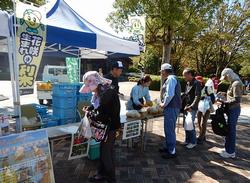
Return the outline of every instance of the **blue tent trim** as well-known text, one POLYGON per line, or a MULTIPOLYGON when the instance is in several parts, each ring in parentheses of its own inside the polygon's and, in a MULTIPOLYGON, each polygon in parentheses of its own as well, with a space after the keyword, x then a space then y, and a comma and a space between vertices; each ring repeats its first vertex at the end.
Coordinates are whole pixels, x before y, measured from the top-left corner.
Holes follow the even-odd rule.
POLYGON ((47 37, 47 42, 50 43, 58 43, 63 45, 72 45, 78 47, 83 47, 83 46, 91 49, 95 49, 96 47, 96 36, 91 33, 83 33, 78 31, 74 31, 57 27, 49 26, 47 26, 47 32, 48 30, 47 37), (55 36, 56 35, 58 36, 55 36), (69 43, 70 41, 70 44, 69 43))
POLYGON ((50 43, 57 43, 59 44, 80 47, 94 49, 96 49, 97 40, 96 42, 97 37, 96 33, 91 30, 88 25, 89 24, 84 23, 65 1, 61 0, 57 0, 55 4, 51 10, 47 13, 47 42, 50 43))
POLYGON ((55 4, 49 12, 47 12, 46 17, 48 18, 49 17, 55 12, 59 5, 60 0, 57 0, 55 4))

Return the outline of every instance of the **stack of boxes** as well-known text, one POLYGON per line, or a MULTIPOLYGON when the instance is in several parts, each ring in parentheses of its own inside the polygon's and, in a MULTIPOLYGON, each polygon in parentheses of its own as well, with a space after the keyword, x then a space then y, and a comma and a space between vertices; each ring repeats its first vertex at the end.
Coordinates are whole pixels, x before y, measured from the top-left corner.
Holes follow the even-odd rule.
POLYGON ((40 116, 42 120, 42 122, 41 127, 44 128, 56 126, 58 125, 59 119, 54 117, 53 115, 48 112, 48 106, 36 104, 32 104, 33 106, 36 110, 36 111, 40 116))
POLYGON ((77 90, 77 94, 78 102, 86 102, 86 103, 90 102, 92 97, 92 93, 90 92, 91 93, 82 94, 84 93, 79 93, 79 91, 83 84, 81 83, 79 83, 78 86, 77 90))
POLYGON ((53 116, 57 118, 59 118, 59 125, 63 125, 65 124, 72 123, 76 122, 77 114, 77 89, 79 88, 77 84, 63 83, 59 83, 57 84, 53 84, 53 96, 52 94, 53 105, 52 110, 53 108, 53 116))

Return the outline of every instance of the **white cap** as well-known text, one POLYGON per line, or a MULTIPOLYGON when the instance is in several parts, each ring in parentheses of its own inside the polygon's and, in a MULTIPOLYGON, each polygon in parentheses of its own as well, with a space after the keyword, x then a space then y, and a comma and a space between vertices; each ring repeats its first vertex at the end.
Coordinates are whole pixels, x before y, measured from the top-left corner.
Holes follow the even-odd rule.
POLYGON ((165 63, 161 65, 161 70, 159 71, 168 70, 172 70, 172 66, 170 64, 166 63, 165 63))

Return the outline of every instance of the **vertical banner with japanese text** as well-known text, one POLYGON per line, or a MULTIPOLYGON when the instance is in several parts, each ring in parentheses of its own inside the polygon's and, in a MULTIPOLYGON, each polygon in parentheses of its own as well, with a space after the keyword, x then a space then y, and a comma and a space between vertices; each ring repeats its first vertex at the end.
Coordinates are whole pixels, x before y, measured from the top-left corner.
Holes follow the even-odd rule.
POLYGON ((79 58, 71 57, 66 57, 66 58, 67 74, 70 82, 72 83, 76 83, 80 81, 79 74, 79 58))
POLYGON ((34 85, 42 56, 45 45, 46 39, 46 11, 45 6, 37 7, 23 3, 18 1, 16 4, 16 19, 17 23, 16 42, 16 56, 19 66, 19 80, 20 94, 22 95, 29 94, 33 93, 34 89, 34 85))
POLYGON ((143 52, 145 51, 145 16, 129 16, 128 21, 128 23, 126 27, 126 32, 129 34, 126 37, 126 39, 128 39, 132 41, 137 41, 139 44, 140 51, 143 52))

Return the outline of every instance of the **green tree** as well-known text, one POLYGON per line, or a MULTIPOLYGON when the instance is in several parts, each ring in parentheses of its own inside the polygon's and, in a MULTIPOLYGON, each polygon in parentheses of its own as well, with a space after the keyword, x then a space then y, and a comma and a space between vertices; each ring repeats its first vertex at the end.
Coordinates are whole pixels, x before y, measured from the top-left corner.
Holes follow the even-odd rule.
POLYGON ((160 54, 161 56, 161 51, 159 47, 156 47, 148 46, 144 55, 145 55, 145 59, 144 63, 145 71, 146 73, 151 74, 157 75, 159 74, 159 70, 161 63, 161 58, 160 54))
POLYGON ((243 56, 242 54, 242 58, 240 62, 240 66, 242 67, 240 71, 240 73, 242 76, 250 78, 250 44, 248 44, 247 47, 247 51, 243 56))
POLYGON ((214 10, 214 7, 220 3, 220 1, 208 0, 199 1, 187 0, 183 1, 169 0, 116 0, 114 4, 115 11, 111 13, 107 19, 115 30, 120 31, 124 30, 128 21, 128 17, 135 14, 140 16, 141 15, 146 15, 147 18, 146 23, 146 44, 158 45, 162 45, 162 61, 163 63, 167 62, 170 63, 172 45, 175 37, 183 32, 189 32, 188 34, 192 35, 196 32, 203 28, 202 22, 209 18, 214 10))
POLYGON ((188 52, 186 56, 193 64, 199 73, 204 74, 216 73, 218 75, 226 67, 233 66, 237 68, 236 64, 240 63, 249 48, 246 46, 249 42, 249 34, 250 28, 249 24, 250 6, 250 1, 246 0, 240 3, 235 1, 231 3, 227 2, 222 3, 210 21, 208 21, 208 26, 198 34, 191 42, 189 46, 188 52))

